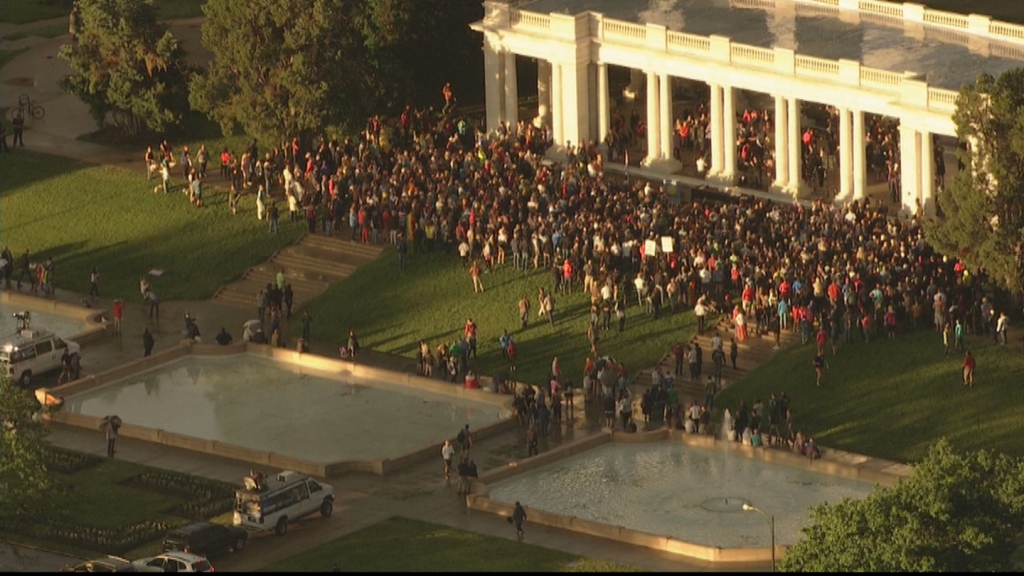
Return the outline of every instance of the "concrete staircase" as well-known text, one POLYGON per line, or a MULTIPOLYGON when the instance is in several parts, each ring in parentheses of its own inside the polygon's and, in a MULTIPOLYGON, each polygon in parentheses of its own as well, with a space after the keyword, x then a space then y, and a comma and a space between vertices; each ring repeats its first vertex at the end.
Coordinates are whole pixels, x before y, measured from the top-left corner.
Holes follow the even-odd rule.
POLYGON ((295 244, 279 250, 269 261, 251 268, 238 280, 219 289, 213 299, 220 303, 255 310, 257 293, 269 282, 276 282, 276 274, 282 269, 294 292, 294 305, 297 309, 301 304, 319 295, 333 283, 346 278, 359 266, 376 259, 386 247, 361 244, 342 239, 337 236, 326 236, 307 233, 295 244))
MULTIPOLYGON (((736 382, 748 372, 771 360, 777 351, 773 350, 774 340, 773 335, 755 336, 752 331, 746 342, 738 342, 737 368, 733 369, 728 357, 730 346, 730 339, 734 334, 730 317, 722 316, 716 324, 709 328, 701 335, 695 335, 687 344, 698 343, 703 351, 701 377, 696 381, 691 381, 688 364, 683 366, 683 376, 674 377, 674 384, 678 391, 680 400, 687 405, 693 400, 703 404, 704 396, 704 387, 708 375, 713 375, 713 363, 711 359, 712 344, 711 340, 716 331, 723 340, 723 348, 727 356, 722 378, 722 389, 736 382)), ((633 381, 634 394, 641 396, 651 382, 651 376, 655 367, 651 367, 638 373, 633 381)), ((780 338, 781 349, 800 345, 799 334, 790 329, 781 331, 780 338)), ((665 354, 657 365, 664 376, 674 374, 675 360, 670 351, 665 354)), ((812 342, 807 346, 813 346, 812 342)))

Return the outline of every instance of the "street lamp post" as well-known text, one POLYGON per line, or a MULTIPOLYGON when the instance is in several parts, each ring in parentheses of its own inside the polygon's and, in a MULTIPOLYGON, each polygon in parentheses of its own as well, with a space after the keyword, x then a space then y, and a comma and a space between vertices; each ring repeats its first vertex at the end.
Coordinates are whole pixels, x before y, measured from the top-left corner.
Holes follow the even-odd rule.
POLYGON ((742 506, 743 511, 749 512, 754 511, 760 513, 765 518, 769 525, 771 533, 771 547, 772 569, 773 574, 776 570, 776 557, 775 534, 774 516, 769 516, 764 512, 758 508, 748 503, 744 503, 742 506))

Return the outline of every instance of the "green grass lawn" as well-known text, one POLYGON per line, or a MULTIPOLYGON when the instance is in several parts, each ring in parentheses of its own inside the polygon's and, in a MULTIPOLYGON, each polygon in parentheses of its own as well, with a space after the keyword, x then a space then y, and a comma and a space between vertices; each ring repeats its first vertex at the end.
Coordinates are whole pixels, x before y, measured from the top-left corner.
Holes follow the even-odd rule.
MULTIPOLYGON (((425 339, 434 350, 441 342, 457 340, 470 316, 477 323, 479 359, 469 362, 480 374, 495 375, 507 368, 497 340, 506 328, 518 345, 516 380, 533 383, 546 382, 553 356, 559 356, 563 373, 580 385, 585 358, 591 353, 586 333, 589 316, 589 297, 579 293, 556 296, 554 327, 536 316, 538 288, 552 285, 549 271, 538 271, 524 275, 511 269, 510 265, 482 275, 486 293, 474 295, 470 278, 457 256, 434 253, 423 256, 411 255, 406 271, 400 272, 392 249, 307 304, 313 318, 312 339, 345 343, 349 328, 357 330, 361 346, 414 358, 420 339, 425 339), (533 310, 529 326, 521 331, 516 303, 524 292, 529 296, 533 310)), ((675 342, 690 339, 696 325, 691 312, 664 313, 657 321, 645 316, 634 303, 627 311, 626 331, 618 335, 613 316, 613 331, 603 332, 598 352, 625 363, 631 374, 656 364, 675 342)))
POLYGON ((944 358, 940 335, 932 331, 923 331, 891 341, 878 340, 866 345, 859 343, 840 348, 838 356, 827 356, 828 368, 821 388, 815 388, 812 360, 814 352, 813 344, 781 351, 773 361, 749 373, 741 381, 724 391, 716 401, 716 407, 735 409, 743 398, 750 406, 757 397, 767 402, 771 392, 786 392, 790 396, 795 431, 800 431, 826 446, 903 462, 915 461, 923 457, 928 446, 944 435, 956 448, 969 450, 994 449, 1017 457, 1024 455, 1024 441, 1020 401, 1024 376, 1024 356, 1018 347, 997 347, 988 339, 968 337, 965 344, 978 358, 973 391, 962 386, 961 355, 944 358))
POLYGON ((269 572, 327 572, 335 563, 342 571, 395 572, 611 572, 639 571, 635 567, 582 557, 538 546, 404 518, 395 517, 262 568, 269 572))
MULTIPOLYGON (((100 293, 109 296, 137 297, 139 277, 154 268, 166 270, 162 277, 150 279, 161 300, 210 298, 219 286, 239 277, 248 267, 266 260, 274 251, 295 241, 302 234, 302 225, 282 221, 279 235, 268 235, 265 224, 255 219, 255 199, 249 195, 241 200, 239 214, 232 218, 227 205, 227 195, 207 186, 204 209, 194 208, 182 193, 153 194, 154 181, 147 182, 144 175, 116 167, 97 166, 45 154, 21 151, 0 158, 0 227, 3 231, 3 242, 19 257, 25 248, 31 249, 33 262, 43 262, 52 255, 57 266, 56 281, 58 288, 88 293, 90 272, 94 265, 101 271, 100 293)), ((182 184, 180 173, 172 181, 182 184)))

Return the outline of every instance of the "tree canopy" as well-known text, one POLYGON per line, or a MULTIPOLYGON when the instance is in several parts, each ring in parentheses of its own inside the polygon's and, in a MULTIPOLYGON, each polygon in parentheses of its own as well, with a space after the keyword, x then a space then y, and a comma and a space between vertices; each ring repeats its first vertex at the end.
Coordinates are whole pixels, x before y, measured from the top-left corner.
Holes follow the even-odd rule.
POLYGON ((969 169, 961 170, 950 186, 939 195, 938 202, 944 216, 925 225, 927 240, 941 252, 958 257, 971 269, 985 269, 992 280, 1003 288, 1019 293, 1024 290, 1024 69, 1018 68, 1001 74, 998 80, 987 74, 980 75, 974 86, 966 85, 961 89, 954 115, 958 139, 973 143, 967 150, 957 150, 958 157, 969 169))
POLYGON ((406 104, 423 103, 429 93, 440 103, 440 88, 450 74, 471 72, 479 77, 479 67, 467 68, 467 53, 476 58, 480 52, 467 25, 483 10, 476 0, 259 0, 243 3, 226 0, 209 0, 204 8, 203 43, 214 55, 207 71, 193 79, 190 96, 191 106, 216 120, 227 135, 237 127, 264 141, 277 142, 295 135, 325 133, 333 135, 361 128, 371 114, 392 112, 406 104))
POLYGON ((33 417, 40 407, 36 400, 10 380, 4 370, 0 378, 0 459, 0 508, 5 521, 25 519, 38 512, 50 500, 50 476, 45 464, 48 445, 45 440, 47 432, 43 424, 33 417))
POLYGON ((820 504, 812 510, 813 525, 803 530, 804 536, 787 554, 779 567, 784 571, 1003 571, 1013 569, 1012 555, 1019 546, 1024 529, 1024 460, 988 452, 958 453, 943 439, 933 446, 922 461, 914 465, 912 475, 893 488, 878 488, 864 500, 844 499, 840 504, 820 504))
POLYGON ((80 13, 78 42, 62 46, 59 56, 68 61, 74 73, 62 79, 61 86, 64 90, 79 97, 90 106, 91 113, 101 125, 109 120, 133 138, 146 129, 159 133, 177 124, 188 110, 187 81, 190 70, 178 41, 163 25, 157 22, 153 0, 79 0, 80 13))

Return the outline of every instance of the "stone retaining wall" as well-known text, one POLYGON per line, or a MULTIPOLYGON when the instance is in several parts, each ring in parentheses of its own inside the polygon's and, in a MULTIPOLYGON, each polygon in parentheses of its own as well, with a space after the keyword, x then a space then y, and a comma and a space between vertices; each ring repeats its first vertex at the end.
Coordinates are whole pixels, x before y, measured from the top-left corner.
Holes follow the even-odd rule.
MULTIPOLYGON (((413 375, 360 365, 348 361, 251 343, 241 343, 224 346, 197 343, 183 339, 177 346, 147 357, 56 387, 48 392, 65 398, 104 387, 144 371, 150 370, 189 355, 200 357, 221 357, 245 354, 270 358, 274 360, 324 372, 324 376, 371 385, 379 381, 451 397, 466 398, 491 404, 496 408, 510 410, 510 397, 463 387, 413 375)), ((318 462, 196 437, 125 423, 119 430, 120 436, 285 470, 289 470, 325 478, 348 472, 366 472, 384 476, 439 455, 443 441, 431 443, 398 458, 327 462, 318 462)), ((62 410, 44 415, 49 421, 98 431, 101 418, 62 410)), ((474 431, 475 438, 484 439, 515 427, 515 420, 507 418, 474 431)))

